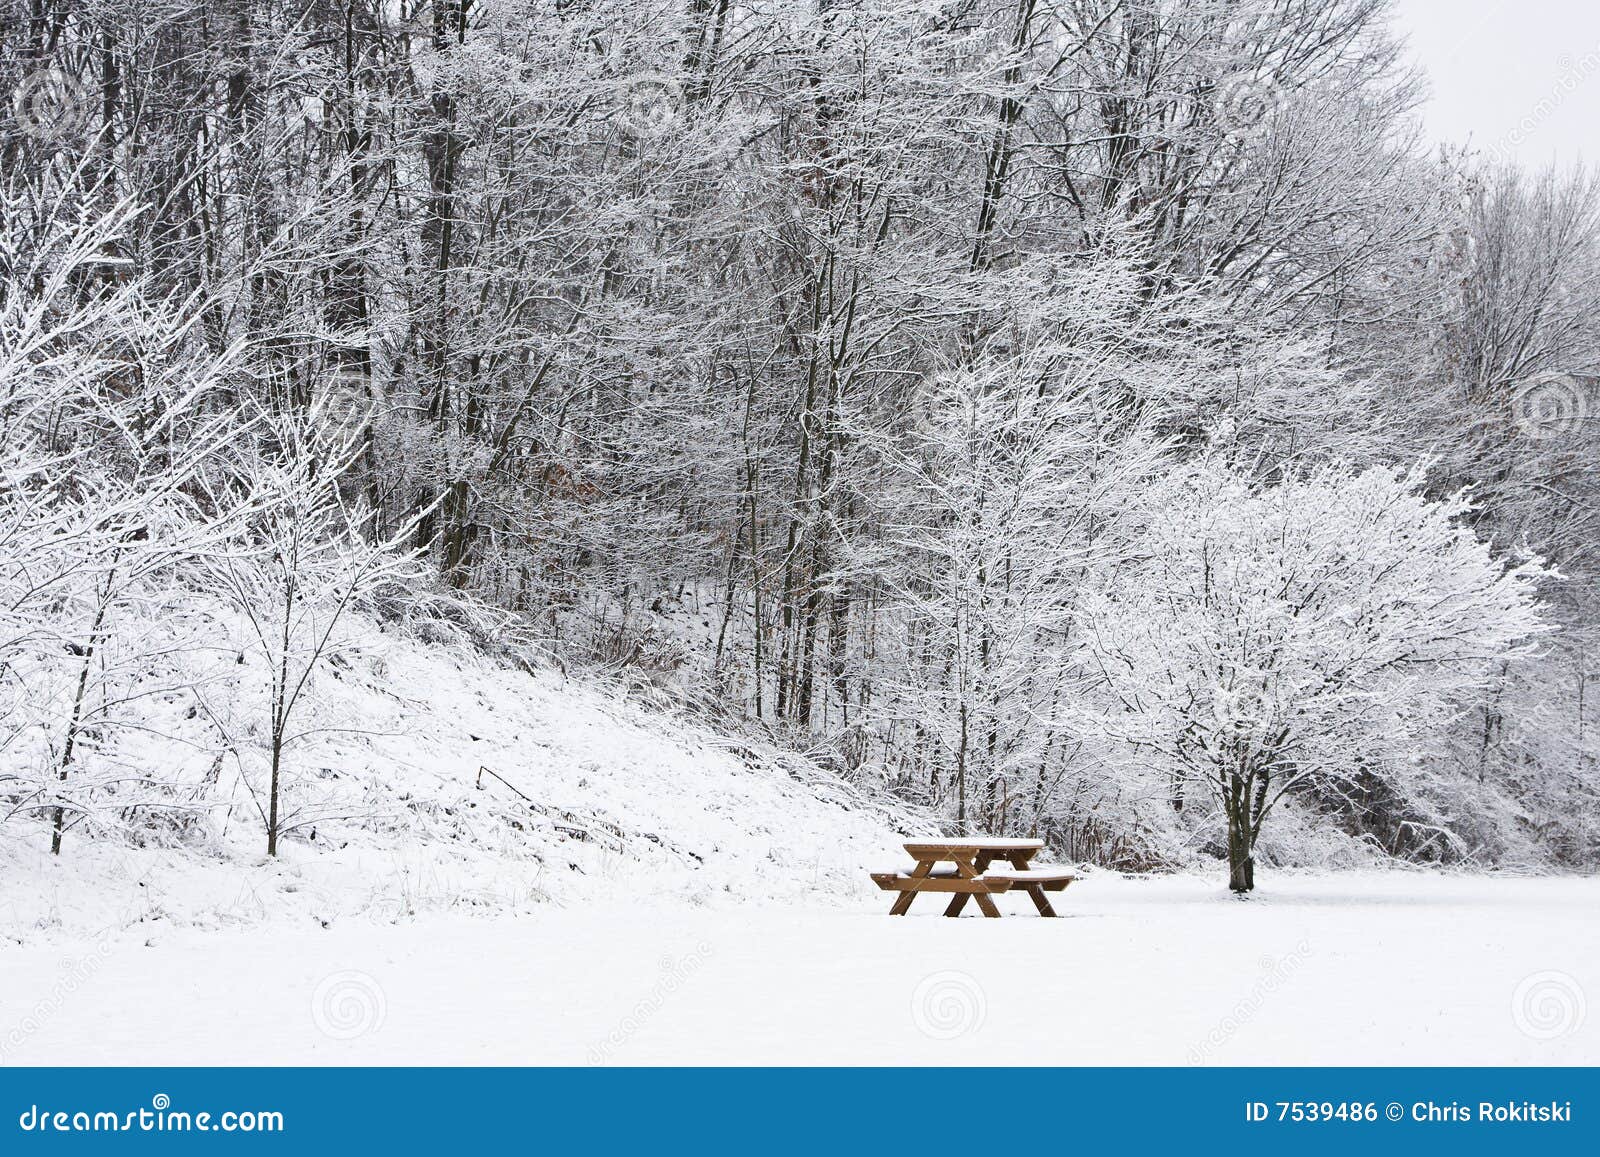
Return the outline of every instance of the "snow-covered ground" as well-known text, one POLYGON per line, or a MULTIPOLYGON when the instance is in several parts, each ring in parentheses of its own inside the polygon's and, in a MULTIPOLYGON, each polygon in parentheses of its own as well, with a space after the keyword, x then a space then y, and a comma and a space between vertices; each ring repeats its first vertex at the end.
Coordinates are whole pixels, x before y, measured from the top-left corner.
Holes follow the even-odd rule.
POLYGON ((1262 893, 1241 903, 1222 891, 1222 874, 1132 880, 1094 872, 1057 899, 1064 920, 1038 920, 1023 897, 1002 898, 1016 919, 941 919, 938 899, 921 898, 911 919, 891 919, 866 869, 903 862, 902 838, 931 830, 929 818, 854 789, 811 763, 756 738, 730 739, 683 715, 646 708, 614 688, 506 667, 473 651, 365 622, 316 685, 308 739, 296 748, 284 799, 299 823, 275 861, 261 855, 259 673, 222 647, 195 681, 204 712, 182 694, 154 701, 116 759, 162 775, 183 819, 164 828, 119 821, 112 794, 99 829, 71 829, 62 857, 51 857, 42 821, 19 816, 0 830, 0 1063, 527 1063, 531 1064, 786 1063, 1600 1063, 1600 1013, 1588 1018, 1587 998, 1600 990, 1600 880, 1476 878, 1405 872, 1296 875, 1262 869, 1262 893))
POLYGON ((1091 877, 1058 898, 1063 920, 1035 919, 1022 898, 1002 898, 1011 919, 942 919, 926 897, 908 919, 888 918, 885 898, 864 885, 841 903, 696 904, 595 899, 488 918, 438 912, 391 924, 360 920, 217 930, 182 928, 88 939, 61 935, 1 951, 0 1048, 7 1063, 381 1063, 658 1064, 662 1063, 1199 1064, 1600 1064, 1600 962, 1600 879, 1477 879, 1382 873, 1272 877, 1245 903, 1227 897, 1217 879, 1091 877))
MULTIPOLYGON (((354 615, 337 659, 320 668, 297 729, 309 734, 291 749, 282 797, 292 825, 276 861, 265 861, 260 802, 268 779, 261 663, 235 663, 235 648, 220 645, 190 656, 189 689, 146 699, 110 754, 88 761, 110 781, 153 776, 179 819, 155 828, 118 822, 123 795, 105 795, 98 830, 70 829, 60 858, 49 855, 48 813, 22 813, 0 824, 0 947, 57 935, 165 935, 172 928, 225 928, 258 923, 321 928, 349 918, 394 920, 431 912, 515 913, 555 903, 615 899, 695 904, 839 901, 857 892, 862 865, 876 863, 896 833, 933 831, 927 816, 852 788, 813 763, 754 737, 734 738, 611 686, 566 677, 551 667, 528 672, 485 657, 456 639, 432 643, 354 615)), ((0 748, 0 770, 29 774, 26 747, 0 748)), ((239 626, 219 614, 217 633, 239 626)))

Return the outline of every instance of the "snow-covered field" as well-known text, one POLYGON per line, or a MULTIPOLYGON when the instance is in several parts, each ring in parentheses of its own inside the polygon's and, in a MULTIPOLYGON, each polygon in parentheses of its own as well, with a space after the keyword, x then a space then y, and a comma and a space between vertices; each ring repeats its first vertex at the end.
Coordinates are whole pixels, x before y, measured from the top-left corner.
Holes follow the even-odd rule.
POLYGON ((886 916, 883 896, 864 887, 842 904, 697 905, 596 900, 483 919, 445 913, 387 925, 363 920, 223 930, 181 929, 89 939, 69 936, 0 951, 5 980, 0 1041, 7 1063, 271 1064, 275 1063, 758 1064, 1600 1064, 1600 1015, 1586 1006, 1600 991, 1600 879, 1474 879, 1385 873, 1270 877, 1251 901, 1228 898, 1214 878, 1121 879, 1100 874, 1069 889, 1057 903, 1067 918, 1051 921, 1024 915, 1026 901, 1003 898, 1010 919, 941 919, 937 901, 901 920, 886 916))

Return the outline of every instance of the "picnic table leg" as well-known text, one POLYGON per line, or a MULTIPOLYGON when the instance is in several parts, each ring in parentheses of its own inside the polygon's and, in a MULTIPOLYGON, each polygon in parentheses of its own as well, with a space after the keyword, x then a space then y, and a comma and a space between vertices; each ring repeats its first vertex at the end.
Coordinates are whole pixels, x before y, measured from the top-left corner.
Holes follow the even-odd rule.
MULTIPOLYGON (((970 879, 979 877, 988 866, 992 858, 992 854, 980 852, 975 860, 953 859, 959 875, 970 879)), ((999 918, 1001 914, 990 895, 982 892, 971 893, 983 915, 990 918, 999 918)), ((947 909, 947 915, 951 914, 947 909)))
POLYGON ((1042 917, 1056 917, 1057 915, 1043 889, 1041 885, 1025 885, 1025 889, 1029 894, 1042 917))
MULTIPOLYGON (((917 894, 914 890, 906 890, 901 892, 899 896, 890 909, 890 915, 906 915, 917 894)), ((922 878, 928 876, 933 869, 934 861, 920 861, 909 875, 915 878, 922 878)))
MULTIPOLYGON (((967 893, 958 893, 953 896, 944 913, 945 917, 958 917, 966 905, 971 895, 967 893)), ((992 858, 989 853, 980 853, 974 864, 975 872, 981 875, 988 867, 992 858)))
MULTIPOLYGON (((1024 885, 1024 889, 1030 896, 1042 917, 1058 917, 1041 885, 1036 885, 1024 885)), ((1034 853, 1030 851, 1021 851, 1008 856, 1012 866, 1020 870, 1027 869, 1034 853)))

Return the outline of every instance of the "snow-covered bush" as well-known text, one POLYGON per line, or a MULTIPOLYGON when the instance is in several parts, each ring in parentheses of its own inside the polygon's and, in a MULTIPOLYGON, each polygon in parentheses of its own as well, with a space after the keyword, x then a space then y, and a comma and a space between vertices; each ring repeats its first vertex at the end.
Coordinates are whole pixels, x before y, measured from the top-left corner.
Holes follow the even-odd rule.
POLYGON ((1085 602, 1086 642, 1111 701, 1100 720, 1108 735, 1133 746, 1160 777, 1178 809, 1191 794, 1213 802, 1225 817, 1231 888, 1246 892, 1253 887, 1253 852, 1265 820, 1287 795, 1314 805, 1381 789, 1401 799, 1424 791, 1447 730, 1468 695, 1480 693, 1543 629, 1533 588, 1547 573, 1535 560, 1504 566, 1461 520, 1469 505, 1461 493, 1433 502, 1422 495, 1422 472, 1326 465, 1269 485, 1254 484, 1214 454, 1171 474, 1149 490, 1129 545, 1130 563, 1106 570, 1085 602))
POLYGON ((20 814, 49 816, 52 851, 60 852, 64 831, 86 819, 109 824, 142 808, 170 804, 152 768, 128 765, 113 754, 120 729, 135 725, 140 701, 168 693, 174 654, 203 644, 198 633, 183 642, 191 615, 183 575, 194 561, 220 546, 236 528, 199 505, 192 484, 222 448, 242 432, 238 414, 221 397, 230 357, 208 355, 192 337, 194 312, 184 304, 150 299, 141 282, 120 277, 121 264, 109 255, 136 214, 126 205, 101 214, 77 211, 68 197, 42 208, 8 192, 0 195, 0 260, 10 277, 0 282, 0 751, 5 754, 1 819, 20 814))

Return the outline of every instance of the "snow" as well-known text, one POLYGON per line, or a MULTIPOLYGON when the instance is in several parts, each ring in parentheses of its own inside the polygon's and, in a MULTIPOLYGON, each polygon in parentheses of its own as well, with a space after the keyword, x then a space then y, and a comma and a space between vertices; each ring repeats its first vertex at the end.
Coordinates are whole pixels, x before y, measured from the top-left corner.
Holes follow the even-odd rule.
POLYGON ((1216 878, 1090 876, 1056 899, 1062 920, 1033 918, 1024 897, 999 897, 1005 920, 939 918, 940 903, 922 898, 907 919, 886 916, 888 900, 865 880, 846 897, 705 906, 670 900, 578 899, 484 919, 437 911, 391 925, 362 920, 212 930, 158 926, 95 938, 57 934, 0 951, 6 981, 0 1047, 9 1064, 883 1064, 1593 1064, 1600 1061, 1600 1014, 1589 1014, 1586 997, 1600 993, 1600 879, 1455 877, 1400 872, 1270 877, 1250 901, 1229 898, 1216 878))
POLYGON ((264 780, 266 752, 257 720, 266 698, 257 664, 238 665, 225 645, 197 659, 210 665, 192 674, 207 710, 185 710, 186 696, 143 704, 141 726, 119 731, 118 765, 158 770, 198 802, 196 826, 179 843, 135 845, 121 835, 69 831, 62 857, 51 857, 43 820, 0 824, 0 939, 26 943, 50 931, 93 935, 125 929, 216 928, 261 923, 321 925, 347 919, 401 919, 429 911, 517 912, 551 902, 621 898, 697 904, 782 901, 837 902, 860 892, 863 864, 894 854, 897 834, 931 833, 931 821, 907 808, 872 800, 811 763, 758 738, 729 738, 679 714, 645 706, 619 689, 567 678, 556 669, 521 670, 472 653, 459 639, 437 646, 357 618, 336 662, 319 673, 303 728, 312 732, 291 751, 284 805, 305 824, 283 843, 278 861, 265 861, 262 821, 249 802, 264 780), (231 738, 230 758, 222 758, 208 721, 220 719, 231 738))
POLYGON ((1008 919, 940 919, 945 896, 919 897, 909 918, 893 919, 867 868, 911 863, 901 844, 935 831, 925 815, 877 801, 760 737, 720 738, 709 725, 551 670, 526 672, 363 619, 315 690, 312 734, 296 751, 286 801, 312 822, 269 861, 239 772, 214 777, 204 720, 223 719, 249 772, 260 735, 241 725, 260 683, 225 647, 203 679, 209 715, 161 701, 119 757, 169 774, 205 804, 183 838, 139 840, 72 830, 61 858, 50 857, 42 824, 0 827, 0 1063, 13 1064, 953 1064, 1564 1064, 1600 1062, 1600 1016, 1587 1017, 1587 995, 1600 992, 1600 879, 1494 878, 1399 872, 1298 875, 1262 868, 1259 894, 1240 902, 1222 890, 1222 875, 1127 878, 1091 870, 1053 901, 1063 919, 1039 920, 1024 895, 996 897, 1008 919))

